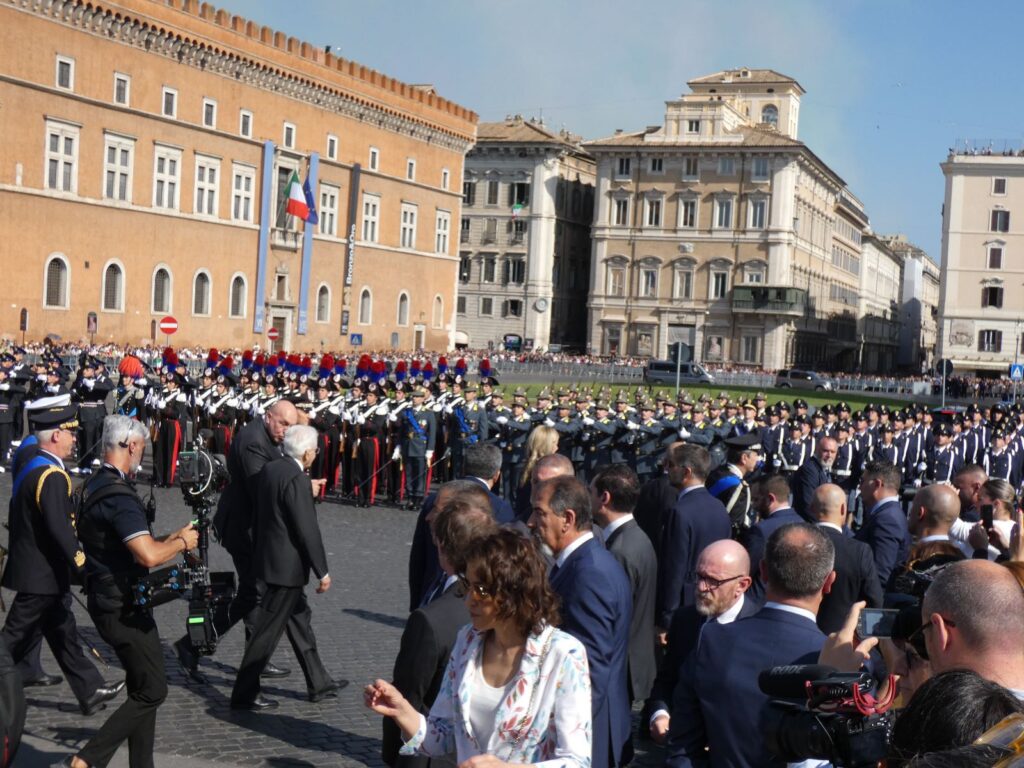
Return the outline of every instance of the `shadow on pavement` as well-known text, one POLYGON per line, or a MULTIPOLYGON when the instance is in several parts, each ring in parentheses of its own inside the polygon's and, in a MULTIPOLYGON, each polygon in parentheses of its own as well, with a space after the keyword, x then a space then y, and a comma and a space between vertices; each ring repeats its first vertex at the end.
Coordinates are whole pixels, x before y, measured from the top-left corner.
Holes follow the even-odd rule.
POLYGON ((342 612, 365 620, 400 629, 404 628, 406 623, 406 619, 367 610, 350 608, 345 608, 342 612))

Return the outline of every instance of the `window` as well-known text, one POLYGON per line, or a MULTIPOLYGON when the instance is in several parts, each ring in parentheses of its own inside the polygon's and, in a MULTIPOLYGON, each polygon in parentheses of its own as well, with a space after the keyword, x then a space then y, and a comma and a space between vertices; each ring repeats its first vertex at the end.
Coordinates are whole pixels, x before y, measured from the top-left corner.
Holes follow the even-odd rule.
POLYGON ((202 118, 204 127, 212 128, 216 128, 217 103, 214 99, 204 98, 202 106, 202 118))
POLYGON ((275 204, 276 216, 274 228, 291 232, 297 229, 297 218, 287 213, 287 202, 290 191, 290 181, 293 172, 298 173, 293 167, 281 165, 276 168, 276 193, 275 204))
POLYGON ((682 179, 694 181, 699 180, 699 161, 698 157, 688 156, 683 158, 682 173, 682 179))
POLYGON ((315 321, 319 323, 327 323, 330 319, 330 288, 323 284, 318 287, 316 308, 315 321))
POLYGON ((692 119, 687 120, 686 129, 687 134, 699 134, 701 129, 701 121, 698 119, 692 119))
POLYGON ((471 268, 472 260, 469 255, 464 254, 460 256, 459 275, 459 282, 464 283, 470 282, 471 276, 471 268))
POLYGON ((761 113, 761 123, 776 126, 778 125, 778 110, 776 106, 770 104, 763 107, 761 113))
POLYGON ((251 167, 235 165, 233 169, 232 196, 232 219, 235 221, 253 223, 253 200, 255 177, 255 169, 251 167))
POLYGON ((401 210, 400 244, 402 248, 415 249, 416 228, 417 206, 407 203, 402 203, 401 210))
POLYGON ((607 280, 607 295, 614 297, 623 297, 625 294, 625 266, 609 266, 607 280))
POLYGON ((447 254, 449 246, 450 213, 446 211, 437 211, 436 219, 435 242, 435 253, 447 254))
POLYGON ((370 147, 369 152, 369 169, 375 171, 379 170, 380 152, 378 148, 370 147))
POLYGON ((320 189, 319 232, 323 235, 333 237, 337 236, 337 216, 339 189, 333 186, 321 184, 320 189))
POLYGON ((512 235, 511 242, 512 245, 523 245, 528 228, 528 221, 523 219, 518 219, 511 222, 512 235))
POLYGON ((719 198, 715 200, 715 227, 721 229, 728 229, 732 227, 732 216, 733 202, 731 198, 719 198))
POLYGON ((110 263, 105 268, 103 274, 102 301, 102 309, 106 311, 123 312, 124 289, 122 268, 117 263, 110 263))
POLYGON ((368 288, 365 288, 361 291, 359 305, 359 323, 363 325, 369 325, 372 321, 372 296, 368 288))
POLYGON ((769 163, 768 158, 760 157, 755 157, 752 162, 752 169, 751 174, 753 180, 767 180, 769 177, 769 163))
POLYGON ((661 227, 661 218, 662 202, 661 198, 645 198, 645 225, 649 227, 661 227))
POLYGON ((378 243, 378 228, 380 204, 380 197, 366 193, 363 197, 363 208, 362 241, 378 243))
POLYGON ((329 133, 327 137, 326 154, 329 160, 337 160, 338 141, 337 137, 329 133))
POLYGON ((194 209, 196 214, 215 217, 218 215, 219 181, 219 169, 220 161, 212 158, 196 155, 195 195, 195 205, 194 209))
POLYGON ((990 224, 990 230, 994 232, 1009 232, 1010 211, 1001 209, 996 209, 991 211, 990 224))
POLYGON ((46 185, 47 189, 73 193, 77 193, 77 168, 79 131, 76 127, 52 121, 46 121, 46 154, 47 168, 46 185))
POLYGON ((246 312, 246 300, 247 288, 245 277, 239 273, 232 277, 229 298, 229 316, 235 318, 241 318, 245 316, 246 312))
POLYGON ((715 270, 711 272, 710 299, 722 299, 726 297, 728 290, 728 272, 715 270))
POLYGON ((44 306, 48 308, 60 308, 64 309, 68 308, 69 286, 69 267, 63 256, 53 255, 47 262, 44 272, 44 306))
POLYGON ((763 198, 754 198, 749 201, 748 208, 748 228, 753 229, 764 229, 766 223, 767 201, 763 198))
POLYGON ((481 297, 480 302, 480 309, 479 314, 482 316, 493 316, 493 299, 490 297, 481 297))
POLYGON ((457 297, 457 314, 465 315, 467 310, 467 305, 466 296, 462 295, 457 297))
POLYGON ((252 138, 252 128, 253 116, 252 112, 242 109, 244 110, 240 110, 239 125, 239 134, 243 137, 248 138, 252 138))
POLYGON ((692 299, 693 283, 693 271, 690 269, 676 269, 674 275, 673 294, 673 298, 680 299, 692 299))
POLYGON ((399 296, 397 310, 397 324, 400 326, 407 326, 409 322, 409 297, 407 293, 403 291, 399 296))
POLYGON ((763 284, 765 279, 765 268, 756 262, 755 264, 746 266, 744 270, 744 283, 763 284))
POLYGON ((657 282, 658 272, 657 268, 651 267, 645 267, 640 270, 639 296, 643 298, 657 298, 657 282))
POLYGON ((288 276, 285 274, 275 274, 275 300, 284 302, 288 300, 288 276))
POLYGON ((155 148, 154 159, 153 207, 174 210, 178 210, 179 206, 181 150, 159 146, 155 148))
POLYGON ((134 147, 134 140, 108 134, 105 137, 104 168, 104 190, 103 194, 105 199, 124 201, 131 201, 131 177, 134 147))
POLYGON ((74 59, 62 56, 56 56, 56 87, 66 90, 73 90, 74 86, 74 59))
POLYGON ((629 200, 626 198, 617 198, 613 200, 613 223, 617 226, 628 226, 629 220, 629 200))
POLYGON ((162 314, 172 312, 171 298, 172 294, 172 285, 171 274, 167 268, 163 267, 158 267, 153 274, 151 305, 151 312, 155 314, 162 314))
POLYGON ((439 295, 435 295, 432 310, 432 327, 436 329, 442 328, 444 323, 444 305, 443 298, 439 295))
POLYGON ((503 317, 509 317, 518 318, 522 316, 523 304, 522 300, 515 299, 505 300, 503 307, 503 317))
POLYGON ((992 182, 992 194, 1001 196, 1006 194, 1006 186, 1007 182, 1006 178, 993 178, 992 182))
POLYGON ((664 167, 663 158, 650 158, 650 173, 660 174, 664 172, 664 167))
POLYGON ((988 269, 999 270, 1002 268, 1003 247, 999 246, 990 246, 988 250, 988 269))
POLYGON ((748 363, 759 363, 761 358, 761 336, 755 335, 743 335, 741 341, 741 362, 748 363))
POLYGON ((980 352, 985 352, 996 353, 1001 352, 1002 338, 1002 332, 997 330, 990 330, 982 330, 979 335, 979 344, 978 348, 980 352))
POLYGON ((115 72, 114 77, 114 82, 113 97, 114 103, 125 106, 128 106, 130 102, 130 77, 125 74, 115 72))
POLYGON ((982 293, 981 306, 984 308, 988 307, 1001 308, 1003 304, 1003 288, 999 286, 987 286, 982 288, 982 293))
POLYGON ((510 206, 528 206, 530 202, 530 183, 515 182, 509 185, 509 202, 510 206))
POLYGON ((857 291, 841 284, 833 283, 830 286, 829 295, 831 300, 851 306, 855 306, 859 300, 859 295, 857 291))
POLYGON ((732 176, 735 172, 735 165, 734 158, 730 156, 724 156, 719 158, 718 165, 718 174, 724 176, 732 176))
POLYGON ((416 168, 416 161, 411 159, 407 159, 406 174, 407 180, 415 180, 416 168))
POLYGON ((193 290, 192 315, 206 316, 210 314, 210 301, 211 285, 210 276, 205 271, 199 271, 194 278, 193 290))
POLYGON ((492 256, 485 256, 482 260, 482 272, 481 281, 487 283, 494 283, 496 278, 496 257, 492 256))
POLYGON ((463 205, 468 206, 474 205, 475 201, 475 197, 476 183, 471 181, 465 181, 463 184, 463 205))
POLYGON ((442 169, 441 174, 441 188, 447 191, 450 186, 450 171, 447 169, 442 169))
POLYGON ((834 245, 832 251, 832 262, 838 267, 854 274, 860 275, 860 257, 855 254, 851 251, 838 245, 834 245))
POLYGON ((487 182, 487 205, 498 205, 500 183, 497 181, 492 180, 487 182))
POLYGON ((617 159, 616 177, 629 177, 631 174, 631 158, 627 157, 621 157, 617 159))
POLYGON ((504 260, 503 271, 503 284, 522 285, 525 281, 525 260, 520 258, 508 258, 504 260))
POLYGON ((470 239, 471 223, 470 219, 463 217, 460 223, 460 243, 469 243, 470 239))
POLYGON ((482 237, 482 242, 486 244, 491 244, 496 242, 497 223, 497 219, 493 218, 489 218, 485 220, 484 231, 482 237))
POLYGON ((177 114, 177 90, 167 87, 163 87, 162 92, 162 115, 171 118, 176 118, 177 114))
POLYGON ((716 334, 707 336, 707 343, 706 360, 722 360, 724 356, 725 341, 724 336, 716 334))
POLYGON ((697 209, 698 201, 694 198, 680 199, 680 207, 679 211, 680 215, 679 226, 683 228, 695 228, 697 225, 697 209))

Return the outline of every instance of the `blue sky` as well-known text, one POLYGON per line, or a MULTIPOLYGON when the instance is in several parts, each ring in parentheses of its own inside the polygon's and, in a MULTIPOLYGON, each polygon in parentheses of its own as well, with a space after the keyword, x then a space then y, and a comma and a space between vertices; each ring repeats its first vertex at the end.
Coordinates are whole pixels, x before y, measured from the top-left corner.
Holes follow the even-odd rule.
POLYGON ((903 232, 939 261, 943 180, 939 164, 958 138, 1020 141, 1024 133, 1019 32, 1024 21, 1024 3, 996 2, 974 7, 962 3, 900 0, 731 0, 727 2, 676 0, 515 0, 306 0, 301 4, 280 0, 221 0, 217 5, 335 52, 408 82, 434 84, 439 93, 477 111, 483 120, 498 120, 511 113, 543 117, 546 124, 594 138, 661 123, 665 100, 686 92, 687 79, 738 66, 773 68, 798 80, 807 92, 801 106, 800 138, 840 174, 866 206, 876 233, 903 232))

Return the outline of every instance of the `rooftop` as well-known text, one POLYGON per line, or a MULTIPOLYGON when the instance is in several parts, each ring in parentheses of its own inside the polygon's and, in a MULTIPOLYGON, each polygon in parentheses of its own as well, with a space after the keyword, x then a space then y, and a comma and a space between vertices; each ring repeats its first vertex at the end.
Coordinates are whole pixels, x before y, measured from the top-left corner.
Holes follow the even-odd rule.
POLYGON ((653 126, 640 131, 631 133, 621 132, 609 137, 583 142, 584 147, 661 146, 707 148, 727 146, 760 147, 788 147, 803 148, 805 143, 781 134, 773 128, 758 126, 743 127, 733 131, 726 131, 722 137, 707 141, 696 141, 692 139, 684 139, 671 141, 664 139, 662 126, 653 126))
POLYGON ((557 132, 551 130, 540 121, 534 118, 527 119, 520 115, 513 115, 500 122, 479 122, 477 133, 477 142, 539 143, 548 144, 559 144, 576 149, 580 149, 581 137, 564 130, 557 132))
POLYGON ((770 69, 760 69, 744 67, 734 69, 725 70, 691 80, 687 84, 692 88, 696 86, 708 86, 720 84, 734 85, 746 83, 760 85, 773 84, 792 85, 799 89, 801 93, 806 93, 797 80, 770 69))

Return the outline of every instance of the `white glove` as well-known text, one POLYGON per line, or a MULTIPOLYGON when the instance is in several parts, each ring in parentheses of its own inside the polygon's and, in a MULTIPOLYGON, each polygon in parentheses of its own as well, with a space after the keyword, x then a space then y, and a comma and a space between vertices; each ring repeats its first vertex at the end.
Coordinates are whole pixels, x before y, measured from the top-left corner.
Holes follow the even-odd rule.
POLYGON ((0 391, 8 391, 10 388, 10 384, 5 382, 2 384, 0 384, 0 391))
POLYGON ((49 385, 45 388, 51 393, 57 393, 59 390, 59 385, 49 385))
POLYGON ((207 405, 205 409, 206 410, 208 414, 212 415, 216 413, 217 409, 215 405, 215 404, 210 403, 212 404, 207 405))
POLYGON ((774 464, 772 465, 777 467, 781 466, 781 460, 777 458, 775 458, 772 463, 774 464))
POLYGON ((504 425, 508 423, 508 419, 506 416, 502 415, 503 416, 499 416, 495 419, 496 423, 500 425, 504 425))
POLYGON ((631 431, 635 431, 638 430, 640 425, 635 422, 626 422, 626 428, 631 431))
POLYGON ((390 413, 388 417, 388 421, 393 423, 397 422, 399 417, 398 413, 390 413))
POLYGON ((436 403, 429 407, 436 413, 440 413, 443 409, 445 407, 440 404, 440 403, 436 403))
POLYGON ((920 462, 917 467, 918 471, 922 471, 922 472, 927 470, 927 463, 925 462, 920 462))
POLYGON ((393 461, 398 461, 401 456, 401 448, 396 447, 393 452, 391 457, 393 461))
POLYGON ((586 426, 591 426, 595 423, 594 419, 588 416, 587 416, 582 419, 582 423, 586 426))
POLYGON ((555 422, 551 419, 550 418, 546 418, 543 423, 547 426, 549 427, 553 427, 555 426, 555 422))
POLYGON ((156 400, 155 404, 157 408, 158 409, 162 409, 166 407, 166 400, 162 398, 156 400))
POLYGON ((684 428, 680 428, 679 431, 679 436, 684 439, 689 437, 691 433, 687 430, 684 428))
POLYGON ((452 415, 454 413, 454 409, 453 406, 449 405, 444 405, 443 408, 444 413, 448 415, 452 415))
POLYGON ((141 387, 146 385, 147 381, 144 376, 139 378, 134 381, 136 382, 134 382, 136 386, 140 386, 141 387))
POLYGON ((915 488, 919 488, 923 485, 921 479, 917 479, 915 480, 914 480, 913 484, 915 488))
POLYGON ((90 390, 94 388, 96 382, 95 379, 86 378, 82 380, 85 387, 90 390))
POLYGON ((41 382, 45 382, 48 375, 44 374, 39 374, 36 376, 36 380, 41 382))
POLYGON ((434 454, 434 450, 427 450, 425 453, 425 457, 427 462, 429 463, 432 459, 434 454))
POLYGON ((581 435, 581 441, 586 442, 590 440, 591 438, 591 434, 587 432, 583 432, 581 435))
POLYGON ((366 418, 364 415, 360 414, 357 418, 357 422, 360 426, 361 425, 365 424, 366 418))
POLYGON ((382 404, 377 407, 375 414, 379 416, 384 416, 388 415, 389 411, 388 406, 382 404))
POLYGON ((342 416, 342 420, 347 423, 352 423, 352 414, 346 411, 342 416))

